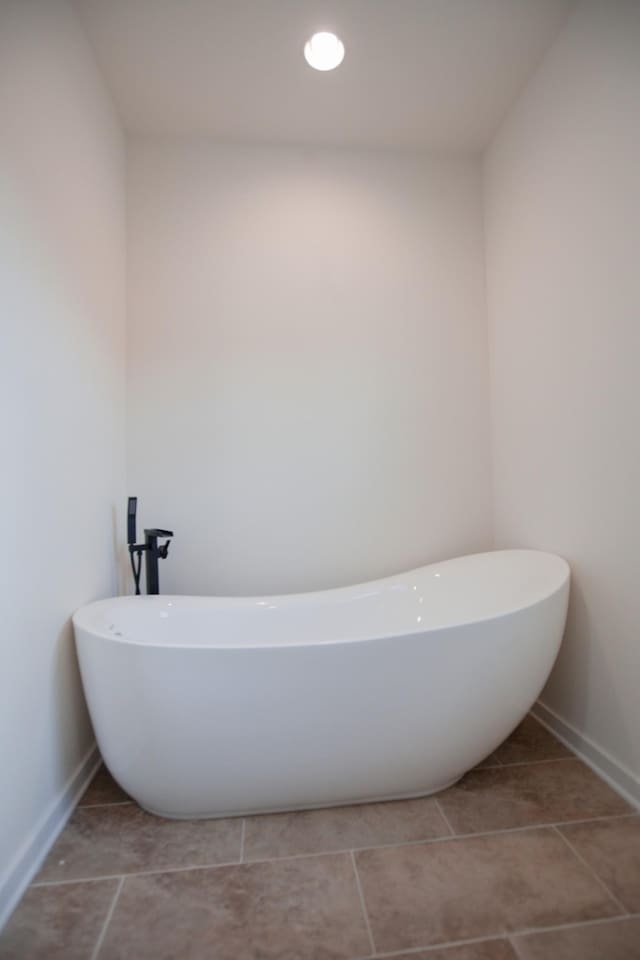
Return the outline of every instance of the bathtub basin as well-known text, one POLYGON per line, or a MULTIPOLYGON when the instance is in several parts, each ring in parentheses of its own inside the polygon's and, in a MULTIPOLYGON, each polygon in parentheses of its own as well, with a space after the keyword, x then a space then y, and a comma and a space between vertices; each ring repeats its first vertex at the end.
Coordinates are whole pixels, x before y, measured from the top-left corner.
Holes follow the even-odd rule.
POLYGON ((450 785, 501 743, 529 710, 546 681, 561 643, 568 601, 569 567, 561 557, 536 551, 508 550, 462 557, 365 584, 315 593, 249 598, 167 596, 114 598, 86 605, 73 618, 83 684, 98 743, 108 769, 124 789, 148 811, 175 818, 212 817, 426 795, 450 785))

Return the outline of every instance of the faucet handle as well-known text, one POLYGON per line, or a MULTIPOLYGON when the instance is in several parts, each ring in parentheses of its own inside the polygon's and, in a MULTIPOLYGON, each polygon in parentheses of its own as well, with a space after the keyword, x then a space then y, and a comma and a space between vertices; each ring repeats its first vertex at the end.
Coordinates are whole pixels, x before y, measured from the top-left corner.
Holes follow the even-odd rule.
POLYGON ((171 541, 167 540, 165 544, 159 547, 158 548, 158 556, 163 559, 167 559, 169 547, 171 541))

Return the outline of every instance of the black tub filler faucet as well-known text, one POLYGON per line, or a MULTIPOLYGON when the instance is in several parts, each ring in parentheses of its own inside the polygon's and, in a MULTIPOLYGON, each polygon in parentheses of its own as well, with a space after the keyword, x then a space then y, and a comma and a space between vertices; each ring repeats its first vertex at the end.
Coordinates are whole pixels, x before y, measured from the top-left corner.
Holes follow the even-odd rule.
POLYGON ((145 529, 145 544, 136 544, 136 525, 137 497, 129 497, 127 515, 127 537, 136 595, 140 595, 140 578, 142 558, 142 554, 145 553, 146 594, 159 595, 159 583, 158 560, 167 558, 169 547, 169 538, 173 537, 172 531, 157 528, 145 529), (158 538, 168 538, 162 546, 158 544, 158 538))

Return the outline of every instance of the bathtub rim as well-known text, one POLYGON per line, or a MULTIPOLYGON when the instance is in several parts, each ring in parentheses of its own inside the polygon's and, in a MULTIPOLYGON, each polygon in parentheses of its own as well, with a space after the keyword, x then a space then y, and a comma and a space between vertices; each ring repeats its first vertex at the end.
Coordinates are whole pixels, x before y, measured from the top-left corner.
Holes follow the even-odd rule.
POLYGON ((383 577, 344 586, 314 591, 302 591, 297 593, 236 596, 174 594, 146 595, 120 595, 90 602, 77 609, 72 616, 74 631, 81 631, 92 638, 107 640, 118 645, 160 650, 194 650, 243 651, 301 649, 313 647, 330 647, 412 637, 448 631, 503 619, 533 608, 568 588, 572 569, 563 557, 553 552, 524 548, 508 548, 462 555, 442 561, 436 561, 383 577), (89 610, 95 613, 96 608, 105 608, 110 604, 130 606, 137 604, 195 600, 209 601, 231 607, 254 603, 265 600, 303 603, 306 599, 328 594, 333 596, 376 585, 401 577, 406 577, 431 567, 461 559, 479 558, 490 555, 509 554, 534 554, 551 558, 563 571, 554 588, 527 603, 509 607, 495 614, 457 620, 450 623, 430 626, 426 624, 417 629, 413 628, 337 638, 306 640, 297 643, 271 641, 267 643, 200 642, 160 643, 121 636, 83 621, 89 610))

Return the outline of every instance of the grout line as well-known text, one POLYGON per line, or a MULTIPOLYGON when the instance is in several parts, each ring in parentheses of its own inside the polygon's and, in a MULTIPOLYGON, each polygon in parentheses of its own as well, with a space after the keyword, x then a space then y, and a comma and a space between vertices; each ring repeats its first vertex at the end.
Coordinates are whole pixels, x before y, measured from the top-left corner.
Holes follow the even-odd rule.
POLYGON ((452 941, 441 942, 436 944, 431 944, 424 946, 403 948, 398 950, 381 952, 373 954, 368 960, 384 960, 413 955, 445 950, 451 947, 462 946, 473 944, 480 944, 505 939, 505 934, 500 932, 498 933, 476 938, 469 938, 452 941))
MULTIPOLYGON (((551 926, 527 928, 509 932, 499 931, 486 936, 435 943, 414 947, 407 947, 396 950, 376 953, 366 960, 392 960, 397 957, 402 957, 444 950, 454 947, 491 942, 497 940, 506 940, 512 943, 515 950, 514 938, 536 934, 559 931, 603 924, 612 924, 632 919, 640 919, 640 912, 623 916, 603 917, 590 920, 570 922, 551 926)), ((522 956, 518 953, 518 957, 522 956)))
POLYGON ((434 800, 437 808, 443 820, 449 831, 450 836, 455 836, 455 832, 443 808, 441 803, 435 795, 434 800))
MULTIPOLYGON (((461 834, 454 834, 416 840, 396 842, 352 848, 343 848, 293 854, 281 857, 267 857, 241 862, 245 865, 303 859, 309 857, 331 856, 338 854, 349 854, 352 850, 361 851, 395 848, 497 836, 535 830, 544 830, 576 824, 609 821, 637 817, 638 813, 628 813, 566 821, 533 824, 505 829, 461 834)), ((240 860, 211 863, 156 867, 128 872, 125 876, 144 876, 162 873, 179 872, 202 869, 211 869, 241 865, 240 860)), ((31 886, 51 886, 108 879, 120 878, 122 873, 115 873, 88 877, 74 877, 57 880, 49 880, 34 882, 31 886)))
POLYGON ((621 920, 636 920, 640 919, 640 913, 627 913, 622 916, 608 917, 595 917, 591 920, 572 920, 566 923, 556 923, 546 927, 523 927, 522 930, 512 930, 509 934, 513 937, 525 937, 533 933, 553 933, 554 930, 572 930, 576 927, 593 927, 600 923, 620 923, 621 920))
POLYGON ((635 913, 622 915, 608 916, 580 921, 572 921, 553 925, 537 927, 528 927, 513 931, 508 934, 512 937, 524 936, 541 933, 552 932, 560 930, 571 929, 602 924, 615 923, 632 919, 640 919, 640 913, 635 913))
POLYGON ((608 886, 595 870, 577 850, 575 847, 560 829, 554 825, 553 829, 562 839, 568 848, 572 853, 583 865, 587 869, 613 901, 625 914, 629 913, 626 907, 610 889, 608 886))
POLYGON ((106 880, 117 880, 124 876, 135 876, 136 874, 111 873, 113 874, 107 874, 76 878, 53 880, 35 881, 30 884, 28 889, 35 888, 63 886, 77 884, 101 883, 106 880))
POLYGON ((122 801, 114 801, 99 803, 79 803, 75 809, 74 813, 79 810, 91 809, 117 806, 132 805, 136 802, 132 800, 126 800, 122 801))
POLYGON ((125 881, 124 876, 121 876, 108 911, 91 955, 91 960, 96 960, 103 944, 107 929, 110 923, 112 917, 121 891, 125 881))
POLYGON ((359 874, 355 858, 355 853, 351 849, 350 856, 352 865, 364 920, 371 948, 372 954, 376 955, 376 947, 372 931, 363 891, 359 874))
POLYGON ((239 862, 241 863, 245 862, 245 846, 246 824, 246 817, 243 817, 242 820, 241 830, 240 847, 240 857, 239 862))
POLYGON ((514 936, 508 936, 507 940, 517 960, 525 960, 521 952, 514 936))
POLYGON ((586 817, 563 821, 555 821, 550 824, 543 824, 547 826, 562 827, 572 824, 576 824, 598 822, 634 818, 638 818, 638 811, 629 811, 624 813, 605 815, 600 815, 592 817, 586 817))
MULTIPOLYGON (((213 863, 197 864, 191 864, 184 866, 166 866, 128 872, 124 875, 119 873, 100 875, 89 877, 77 877, 60 880, 40 881, 30 886, 36 887, 47 887, 62 886, 77 883, 87 883, 105 880, 114 879, 151 876, 160 874, 186 872, 196 870, 205 870, 235 866, 246 865, 237 860, 213 863)), ((292 858, 282 858, 283 859, 299 859, 300 857, 292 858)), ((269 861, 256 861, 260 863, 269 861)))
POLYGON ((535 760, 505 762, 505 761, 496 763, 479 765, 471 769, 468 773, 476 772, 476 770, 491 769, 503 769, 518 766, 530 766, 548 763, 557 763, 569 760, 580 760, 573 754, 569 756, 552 757, 535 760))

